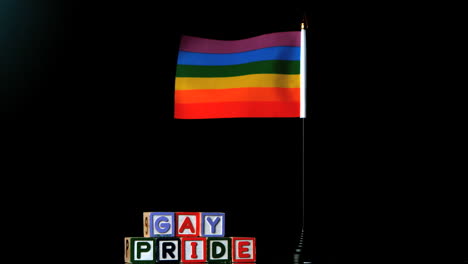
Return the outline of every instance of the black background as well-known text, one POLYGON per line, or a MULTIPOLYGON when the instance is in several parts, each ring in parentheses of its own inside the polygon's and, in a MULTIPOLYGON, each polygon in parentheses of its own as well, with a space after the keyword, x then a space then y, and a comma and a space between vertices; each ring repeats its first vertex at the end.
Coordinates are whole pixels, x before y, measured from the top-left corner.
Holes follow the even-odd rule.
MULTIPOLYGON (((392 80, 379 62, 395 55, 390 38, 380 34, 383 28, 373 23, 387 11, 376 6, 371 17, 357 4, 343 5, 289 2, 289 7, 275 6, 258 8, 241 5, 207 5, 200 3, 118 3, 105 1, 97 3, 37 3, 34 22, 18 29, 18 34, 10 41, 17 49, 15 60, 19 66, 2 65, 2 120, 4 135, 4 174, 10 181, 3 187, 23 198, 22 202, 8 203, 7 208, 11 215, 34 214, 35 229, 20 228, 21 235, 39 237, 47 241, 48 259, 95 263, 123 263, 123 237, 142 235, 142 213, 146 211, 226 211, 226 236, 253 236, 257 238, 258 263, 291 263, 301 227, 302 197, 302 152, 305 148, 305 222, 307 255, 315 263, 380 263, 392 260, 405 261, 400 256, 412 250, 408 246, 395 246, 395 238, 402 245, 400 222, 406 210, 395 204, 394 188, 406 182, 396 173, 403 159, 395 158, 400 127, 391 126, 387 106, 393 104, 392 80), (303 14, 309 19, 307 119, 256 119, 173 120, 173 90, 178 44, 181 34, 220 39, 236 39, 279 31, 298 30, 303 14)), ((30 218, 11 219, 22 226, 30 225, 30 218)))

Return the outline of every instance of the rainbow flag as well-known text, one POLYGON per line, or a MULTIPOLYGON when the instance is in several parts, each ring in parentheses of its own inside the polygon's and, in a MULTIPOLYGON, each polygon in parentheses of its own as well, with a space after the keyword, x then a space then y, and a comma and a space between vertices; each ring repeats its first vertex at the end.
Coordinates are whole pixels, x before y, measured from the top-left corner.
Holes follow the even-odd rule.
POLYGON ((180 44, 177 64, 175 86, 175 100, 174 117, 180 119, 235 118, 264 117, 300 117, 301 92, 300 87, 301 31, 289 31, 266 34, 240 40, 219 40, 202 38, 190 36, 182 36, 180 44))

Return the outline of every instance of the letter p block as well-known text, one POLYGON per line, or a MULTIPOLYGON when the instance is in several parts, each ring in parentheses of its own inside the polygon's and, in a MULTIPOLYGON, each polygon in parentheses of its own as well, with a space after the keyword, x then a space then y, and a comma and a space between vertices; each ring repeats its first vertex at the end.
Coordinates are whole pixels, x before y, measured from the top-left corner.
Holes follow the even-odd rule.
POLYGON ((145 264, 154 264, 156 261, 156 244, 154 238, 136 237, 125 237, 125 254, 124 258, 126 263, 145 264))

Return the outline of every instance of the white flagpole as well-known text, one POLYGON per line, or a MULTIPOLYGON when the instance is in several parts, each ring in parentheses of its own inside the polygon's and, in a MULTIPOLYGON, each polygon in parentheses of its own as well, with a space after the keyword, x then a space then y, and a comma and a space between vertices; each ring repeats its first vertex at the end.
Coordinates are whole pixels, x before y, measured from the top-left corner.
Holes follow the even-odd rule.
POLYGON ((304 256, 304 236, 305 214, 305 164, 304 166, 305 160, 304 158, 305 154, 305 128, 306 106, 306 83, 307 79, 306 64, 306 38, 307 20, 304 14, 304 18, 301 24, 301 39, 300 62, 300 118, 302 118, 302 228, 299 239, 299 243, 295 251, 293 261, 294 264, 311 264, 310 260, 305 260, 306 256, 304 256))
POLYGON ((300 118, 305 118, 306 116, 306 74, 306 29, 307 25, 306 25, 305 21, 301 23, 301 39, 300 60, 300 118))
POLYGON ((305 15, 303 21, 301 24, 301 38, 300 61, 300 118, 302 118, 302 143, 303 147, 302 152, 302 196, 303 194, 302 201, 303 210, 302 215, 302 221, 304 226, 305 211, 304 213, 305 203, 305 186, 304 188, 305 182, 304 172, 305 166, 304 167, 305 145, 305 128, 306 106, 306 83, 307 79, 306 64, 306 33, 307 23, 305 15))

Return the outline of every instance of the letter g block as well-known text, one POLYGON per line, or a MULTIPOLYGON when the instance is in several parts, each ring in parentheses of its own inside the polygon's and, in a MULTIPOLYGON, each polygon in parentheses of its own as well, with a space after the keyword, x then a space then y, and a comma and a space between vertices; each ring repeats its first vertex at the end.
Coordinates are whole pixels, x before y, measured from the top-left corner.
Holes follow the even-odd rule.
POLYGON ((175 237, 175 216, 174 212, 143 212, 144 237, 175 237))

